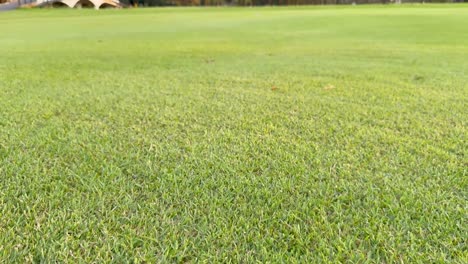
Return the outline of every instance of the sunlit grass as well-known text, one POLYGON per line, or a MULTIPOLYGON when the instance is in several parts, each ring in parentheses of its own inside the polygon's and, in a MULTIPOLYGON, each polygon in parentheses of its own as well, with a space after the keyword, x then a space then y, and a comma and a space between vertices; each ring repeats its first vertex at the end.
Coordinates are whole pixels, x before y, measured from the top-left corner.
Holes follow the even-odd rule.
POLYGON ((231 262, 316 263, 320 262, 427 263, 467 263, 467 159, 468 5, 422 5, 395 7, 206 8, 127 10, 23 10, 0 14, 0 259, 9 262, 42 261, 75 262, 231 262))

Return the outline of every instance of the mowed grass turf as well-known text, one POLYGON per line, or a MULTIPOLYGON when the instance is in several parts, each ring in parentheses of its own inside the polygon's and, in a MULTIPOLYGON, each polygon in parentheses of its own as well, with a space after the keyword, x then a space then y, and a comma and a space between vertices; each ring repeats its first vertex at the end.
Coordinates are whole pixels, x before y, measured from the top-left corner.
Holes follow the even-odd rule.
POLYGON ((321 262, 380 263, 467 263, 467 181, 468 5, 417 5, 413 6, 252 8, 173 8, 137 10, 23 10, 0 14, 0 258, 6 262, 146 262, 315 263, 321 262))

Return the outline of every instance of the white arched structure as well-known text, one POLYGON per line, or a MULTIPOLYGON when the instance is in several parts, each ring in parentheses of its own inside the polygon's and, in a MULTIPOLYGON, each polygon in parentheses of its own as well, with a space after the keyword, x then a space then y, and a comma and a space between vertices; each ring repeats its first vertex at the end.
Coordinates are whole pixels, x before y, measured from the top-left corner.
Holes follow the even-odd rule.
POLYGON ((58 4, 62 4, 67 6, 71 8, 92 7, 96 8, 94 9, 99 9, 102 7, 120 7, 120 4, 118 0, 38 0, 36 4, 36 6, 40 6, 58 4))

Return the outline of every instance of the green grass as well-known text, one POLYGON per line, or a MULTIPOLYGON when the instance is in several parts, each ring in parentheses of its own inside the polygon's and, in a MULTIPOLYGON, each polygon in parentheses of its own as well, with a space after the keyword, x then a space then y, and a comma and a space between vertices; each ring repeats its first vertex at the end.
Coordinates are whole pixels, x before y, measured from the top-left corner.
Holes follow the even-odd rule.
POLYGON ((137 10, 22 10, 0 14, 0 233, 0 262, 145 262, 316 263, 320 262, 379 263, 468 263, 467 197, 468 5, 413 5, 401 6, 254 8, 172 8, 137 10))

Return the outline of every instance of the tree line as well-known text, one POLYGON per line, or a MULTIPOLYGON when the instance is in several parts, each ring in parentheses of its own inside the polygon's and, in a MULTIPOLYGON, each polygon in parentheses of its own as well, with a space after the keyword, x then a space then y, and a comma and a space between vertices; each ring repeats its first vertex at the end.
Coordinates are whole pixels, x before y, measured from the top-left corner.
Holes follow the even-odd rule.
MULTIPOLYGON (((394 3, 399 0, 120 0, 121 3, 133 6, 272 6, 295 5, 337 5, 344 4, 348 5, 353 4, 387 4, 394 3)), ((408 3, 420 3, 422 2, 429 3, 468 2, 468 0, 401 0, 401 2, 408 3)))

